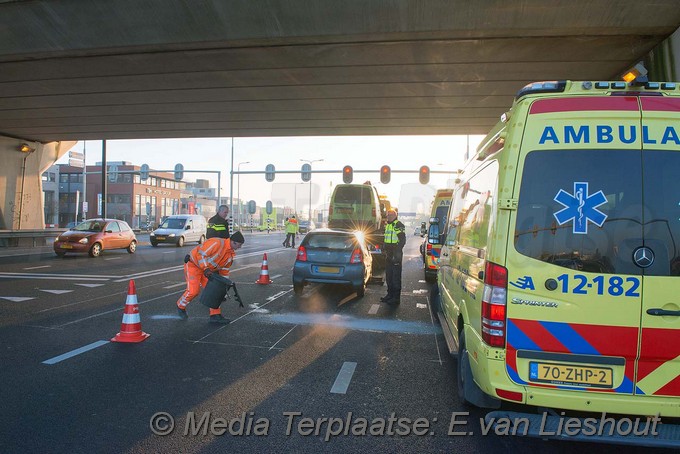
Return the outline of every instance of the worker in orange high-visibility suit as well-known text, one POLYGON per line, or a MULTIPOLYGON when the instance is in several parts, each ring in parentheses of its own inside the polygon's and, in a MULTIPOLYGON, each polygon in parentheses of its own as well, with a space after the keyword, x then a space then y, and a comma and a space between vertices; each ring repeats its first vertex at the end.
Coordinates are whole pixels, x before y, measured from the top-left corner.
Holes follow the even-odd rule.
MULTIPOLYGON (((185 264, 184 268, 187 285, 187 289, 182 295, 177 302, 178 313, 181 319, 186 320, 188 316, 186 309, 187 304, 200 294, 200 288, 205 288, 210 274, 216 272, 223 276, 228 277, 236 251, 244 244, 244 237, 238 230, 228 239, 216 237, 207 240, 193 249, 188 256, 189 260, 185 264)), ((223 317, 220 308, 211 309, 209 322, 225 324, 231 321, 223 317)))

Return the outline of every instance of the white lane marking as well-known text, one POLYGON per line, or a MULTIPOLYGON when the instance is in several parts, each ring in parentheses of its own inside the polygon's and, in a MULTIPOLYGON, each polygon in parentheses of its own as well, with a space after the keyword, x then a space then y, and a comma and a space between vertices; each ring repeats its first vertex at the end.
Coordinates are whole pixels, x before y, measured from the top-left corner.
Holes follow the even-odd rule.
POLYGON ((356 368, 357 364, 356 362, 344 362, 330 391, 331 393, 340 394, 345 394, 348 388, 356 368))
POLYGON ((413 294, 427 294, 428 292, 428 290, 424 289, 420 289, 418 290, 413 290, 413 294))
MULTIPOLYGON (((443 365, 442 357, 440 352, 440 348, 438 343, 437 334, 435 331, 434 334, 435 344, 438 356, 438 361, 441 367, 441 365, 443 365)), ((430 315, 432 328, 435 328, 435 322, 434 318, 433 311, 428 311, 430 315)), ((431 294, 428 298, 428 304, 432 304, 431 299, 431 294)))
MULTIPOLYGON (((71 279, 86 278, 81 274, 66 274, 44 273, 24 273, 4 272, 0 272, 0 277, 6 277, 17 278, 21 277, 34 278, 48 278, 52 277, 65 278, 73 278, 71 279)), ((117 278, 120 276, 108 275, 96 275, 88 275, 87 278, 101 278, 98 280, 104 280, 117 278)))
POLYGON ((8 300, 14 302, 21 302, 31 300, 36 298, 32 297, 0 297, 0 298, 8 300))
POLYGON ((269 279, 274 280, 282 276, 280 273, 279 275, 270 276, 272 277, 269 279))
POLYGON ((52 266, 48 265, 43 265, 45 266, 39 266, 23 268, 25 270, 29 270, 45 268, 49 268, 52 266))
MULTIPOLYGON (((270 302, 287 293, 291 291, 289 290, 287 291, 281 291, 267 298, 266 299, 267 302, 270 302)), ((260 307, 262 307, 261 305, 260 307)))
POLYGON ((368 314, 373 315, 377 314, 377 313, 379 309, 379 305, 377 304, 372 304, 370 310, 369 308, 368 314))
POLYGON ((163 254, 173 254, 176 252, 174 251, 168 251, 166 252, 161 253, 163 254))
MULTIPOLYGON (((84 321, 104 315, 106 315, 115 312, 120 312, 125 308, 119 308, 110 310, 79 319, 56 326, 58 328, 59 328, 84 321)), ((154 298, 146 300, 142 302, 138 302, 138 306, 146 303, 164 298, 173 295, 183 292, 183 290, 181 291, 174 292, 154 298)))
POLYGON ((422 309, 426 309, 428 307, 427 304, 425 304, 417 303, 416 306, 417 308, 422 309))
POLYGON ((74 284, 80 286, 81 286, 89 288, 93 288, 105 285, 106 284, 91 284, 79 283, 74 284))
POLYGON ((44 361, 43 360, 42 364, 52 365, 78 355, 107 344, 110 342, 101 340, 96 342, 95 342, 77 349, 52 358, 44 361))
POLYGON ((118 260, 122 259, 122 257, 112 257, 110 258, 106 258, 104 259, 105 261, 118 260))
POLYGON ((37 279, 56 280, 60 280, 71 281, 75 279, 87 281, 108 281, 110 278, 101 278, 85 277, 81 275, 76 276, 60 275, 45 275, 32 275, 28 274, 24 275, 6 275, 0 274, 0 278, 25 279, 37 279))
POLYGON ((275 348, 279 343, 293 331, 298 325, 295 325, 283 336, 275 343, 268 349, 271 350, 275 348))
POLYGON ((73 292, 73 290, 53 290, 43 289, 39 289, 40 291, 49 293, 57 295, 73 292))
POLYGON ((186 286, 187 284, 183 282, 181 283, 179 283, 163 287, 165 289, 173 288, 181 286, 186 286))
POLYGON ((424 280, 418 280, 418 283, 426 283, 426 281, 424 280))

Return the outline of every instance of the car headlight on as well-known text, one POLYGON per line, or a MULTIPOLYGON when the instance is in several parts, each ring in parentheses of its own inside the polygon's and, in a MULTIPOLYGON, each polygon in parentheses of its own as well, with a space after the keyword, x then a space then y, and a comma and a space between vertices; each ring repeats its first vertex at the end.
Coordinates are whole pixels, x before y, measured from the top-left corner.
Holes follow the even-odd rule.
POLYGON ((151 238, 153 236, 155 236, 155 234, 156 233, 152 232, 150 234, 151 238))
POLYGON ((83 244, 87 244, 88 242, 88 238, 86 237, 87 238, 83 238, 78 241, 78 243, 83 244))
POLYGON ((174 232, 173 234, 168 235, 168 237, 175 237, 175 236, 174 232))

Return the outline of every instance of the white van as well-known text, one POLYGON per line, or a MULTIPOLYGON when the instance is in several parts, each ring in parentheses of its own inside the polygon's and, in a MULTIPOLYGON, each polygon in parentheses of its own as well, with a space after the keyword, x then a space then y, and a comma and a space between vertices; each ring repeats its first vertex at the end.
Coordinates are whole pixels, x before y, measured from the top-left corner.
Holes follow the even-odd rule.
POLYGON ((173 215, 166 218, 157 229, 150 233, 150 242, 155 248, 160 243, 171 243, 176 244, 180 248, 187 242, 191 242, 195 241, 202 245, 206 238, 206 219, 200 215, 173 215))

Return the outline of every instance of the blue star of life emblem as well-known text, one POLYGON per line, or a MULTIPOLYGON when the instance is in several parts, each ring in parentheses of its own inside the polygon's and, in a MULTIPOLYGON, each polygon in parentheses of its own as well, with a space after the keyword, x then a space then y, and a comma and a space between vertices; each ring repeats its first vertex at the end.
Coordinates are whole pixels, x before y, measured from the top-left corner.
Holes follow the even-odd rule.
POLYGON ((573 234, 587 234, 588 220, 600 227, 601 227, 608 216, 601 212, 596 208, 607 202, 606 196, 601 190, 594 194, 588 195, 588 182, 574 182, 574 195, 570 194, 562 189, 558 193, 553 199, 565 207, 565 208, 553 214, 560 226, 572 220, 573 220, 573 234))

